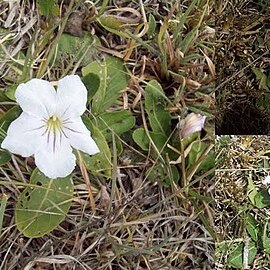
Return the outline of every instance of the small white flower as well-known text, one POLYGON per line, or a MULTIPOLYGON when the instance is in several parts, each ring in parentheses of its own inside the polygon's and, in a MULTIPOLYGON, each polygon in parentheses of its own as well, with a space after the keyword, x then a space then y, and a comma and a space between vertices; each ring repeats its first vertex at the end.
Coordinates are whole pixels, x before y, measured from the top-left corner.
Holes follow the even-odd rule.
MULTIPOLYGON (((262 184, 268 186, 269 187, 270 184, 270 177, 268 174, 265 179, 262 180, 262 184)), ((268 191, 268 192, 270 196, 270 188, 269 188, 268 187, 268 191)))
POLYGON ((75 166, 75 156, 72 152, 72 147, 92 155, 99 152, 97 145, 91 137, 89 131, 81 120, 81 116, 86 109, 87 95, 87 90, 78 75, 71 75, 59 80, 57 92, 48 81, 37 79, 33 79, 25 83, 19 85, 15 93, 16 100, 24 112, 8 127, 7 136, 2 143, 1 147, 8 150, 13 153, 26 157, 34 155, 36 166, 47 176, 51 178, 64 177, 71 173, 75 166))
POLYGON ((201 131, 204 126, 205 121, 206 117, 199 114, 195 114, 193 112, 186 116, 186 118, 180 121, 180 127, 181 137, 184 138, 198 131, 201 131))
POLYGON ((268 174, 265 179, 262 180, 262 183, 265 185, 269 185, 270 183, 270 177, 268 174))

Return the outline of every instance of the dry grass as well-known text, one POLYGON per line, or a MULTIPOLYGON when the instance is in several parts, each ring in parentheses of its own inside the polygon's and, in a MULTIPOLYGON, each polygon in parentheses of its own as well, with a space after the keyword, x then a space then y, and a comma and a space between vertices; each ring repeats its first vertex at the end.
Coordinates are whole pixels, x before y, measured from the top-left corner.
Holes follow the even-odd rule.
POLYGON ((259 87, 260 82, 256 77, 252 68, 257 68, 267 73, 269 69, 269 31, 268 33, 270 11, 266 1, 252 1, 248 0, 232 1, 226 1, 217 1, 217 19, 216 23, 217 35, 217 50, 216 63, 218 78, 217 77, 216 99, 217 103, 216 126, 216 134, 232 134, 247 135, 251 134, 264 135, 269 134, 270 130, 269 123, 270 118, 267 106, 258 104, 260 98, 269 96, 269 89, 259 87), (236 126, 235 118, 239 119, 236 126))
MULTIPOLYGON (((4 216, 3 229, 0 236, 0 270, 22 269, 67 269, 130 270, 157 269, 164 270, 180 269, 191 270, 213 269, 214 260, 213 255, 215 235, 213 228, 214 210, 211 202, 214 197, 214 181, 213 170, 198 174, 192 172, 186 187, 181 183, 170 183, 169 187, 164 187, 159 180, 153 183, 146 178, 145 171, 156 162, 124 140, 124 153, 118 157, 114 153, 113 180, 107 180, 89 175, 81 163, 77 168, 73 178, 75 189, 72 206, 64 222, 48 235, 35 239, 26 238, 17 230, 14 220, 14 206, 19 193, 23 188, 20 184, 10 184, 0 185, 1 193, 9 196, 4 216)), ((35 2, 26 0, 21 2, 9 1, 0 2, 0 52, 1 56, 0 67, 0 86, 9 96, 13 95, 14 85, 34 77, 57 80, 66 74, 73 73, 80 74, 80 59, 70 66, 66 58, 61 64, 55 64, 53 53, 63 30, 79 36, 82 30, 97 34, 102 41, 93 57, 98 60, 105 52, 125 60, 131 74, 129 86, 122 94, 114 108, 129 108, 136 117, 137 125, 141 125, 144 82, 153 79, 158 80, 174 106, 168 108, 175 116, 176 126, 178 115, 185 115, 189 109, 206 114, 208 118, 206 140, 213 140, 213 114, 214 108, 213 93, 214 69, 213 64, 214 44, 208 41, 207 32, 201 32, 204 25, 211 25, 212 4, 204 4, 205 12, 203 17, 199 8, 185 23, 186 31, 191 30, 198 17, 202 18, 202 26, 196 40, 190 49, 194 55, 201 54, 198 58, 179 66, 180 52, 176 48, 177 38, 166 25, 169 20, 178 19, 179 14, 188 7, 192 1, 181 1, 181 5, 176 2, 143 1, 110 1, 106 9, 110 11, 114 8, 117 16, 136 24, 129 29, 135 33, 128 39, 106 30, 96 22, 95 16, 100 9, 96 6, 78 1, 73 6, 73 1, 63 1, 61 8, 61 18, 55 17, 49 22, 39 15, 35 2), (138 35, 146 27, 149 14, 165 24, 165 28, 158 24, 158 28, 163 31, 166 38, 159 44, 156 39, 148 40, 146 35, 138 35), (74 18, 79 21, 75 26, 68 20, 68 15, 75 11, 80 15, 74 18), (129 8, 134 15, 127 15, 122 8, 129 8), (54 27, 53 32, 47 24, 51 23, 54 27), (137 28, 138 21, 144 25, 137 28)), ((30 158, 13 157, 11 161, 0 168, 1 180, 9 182, 13 181, 28 182, 35 162, 30 158)), ((12 100, 5 100, 0 103, 0 113, 3 114, 15 104, 12 100)), ((180 166, 179 171, 184 168, 180 166)))
MULTIPOLYGON (((250 198, 251 190, 250 183, 254 184, 257 190, 262 190, 266 188, 261 182, 269 172, 269 136, 253 136, 222 136, 218 138, 216 145, 217 164, 216 173, 216 189, 215 193, 216 203, 216 209, 215 222, 217 234, 216 251, 216 263, 217 269, 235 269, 227 265, 230 252, 230 247, 236 243, 243 242, 251 238, 247 234, 247 224, 246 217, 247 213, 253 215, 256 219, 257 224, 264 224, 267 236, 269 231, 267 225, 269 218, 269 211, 268 207, 259 209, 252 204, 250 198), (225 249, 219 248, 226 242, 229 248, 225 249)), ((246 269, 269 269, 269 255, 261 248, 262 243, 260 242, 255 260, 246 269)), ((258 236, 265 237, 261 231, 258 236)))

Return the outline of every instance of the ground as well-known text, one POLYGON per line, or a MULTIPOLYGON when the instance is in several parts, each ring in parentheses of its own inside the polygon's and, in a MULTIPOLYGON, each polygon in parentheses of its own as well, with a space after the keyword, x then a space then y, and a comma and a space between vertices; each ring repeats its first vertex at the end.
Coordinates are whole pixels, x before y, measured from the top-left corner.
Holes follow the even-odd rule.
POLYGON ((101 150, 100 154, 91 157, 74 149, 78 163, 72 175, 62 179, 50 179, 39 172, 33 157, 24 158, 0 149, 0 269, 70 269, 131 270, 158 269, 162 270, 241 269, 270 269, 269 198, 269 183, 264 183, 269 171, 269 140, 270 128, 269 19, 270 13, 268 0, 251 1, 247 0, 125 1, 39 0, 12 1, 5 0, 0 3, 0 142, 5 138, 9 124, 20 115, 21 111, 14 96, 17 86, 34 78, 42 78, 57 86, 58 80, 70 74, 78 74, 88 90, 88 101, 83 120, 101 150), (197 132, 185 136, 186 132, 195 127, 197 132), (193 121, 184 121, 188 115, 193 121), (205 123, 198 122, 205 117, 205 123), (217 135, 214 149, 215 131, 217 135))
POLYGON ((216 134, 232 134, 247 135, 252 134, 265 135, 270 133, 269 120, 269 85, 269 19, 270 13, 268 1, 256 1, 242 0, 240 1, 217 1, 217 17, 216 26, 217 32, 216 59, 217 77, 216 100, 217 109, 216 114, 216 134))

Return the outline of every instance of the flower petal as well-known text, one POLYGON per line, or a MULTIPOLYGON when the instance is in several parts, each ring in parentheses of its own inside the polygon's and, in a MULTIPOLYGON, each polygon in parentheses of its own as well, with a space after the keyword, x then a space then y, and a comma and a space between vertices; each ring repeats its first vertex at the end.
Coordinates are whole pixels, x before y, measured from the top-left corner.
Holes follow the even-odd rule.
POLYGON ((100 152, 98 147, 97 145, 90 135, 90 132, 86 127, 79 116, 70 120, 64 123, 64 132, 68 138, 71 145, 73 147, 76 149, 80 150, 91 155, 93 155, 99 152, 100 152))
POLYGON ((48 82, 44 80, 38 79, 33 79, 25 83, 20 84, 16 90, 15 94, 16 100, 20 105, 24 111, 31 115, 44 117, 47 118, 55 113, 56 92, 53 86, 48 82))
POLYGON ((186 119, 180 121, 181 135, 182 138, 184 138, 198 131, 201 131, 204 126, 205 121, 206 117, 199 114, 191 113, 185 118, 186 119))
POLYGON ((3 141, 1 145, 2 148, 6 149, 15 154, 18 154, 24 157, 32 156, 41 143, 41 134, 45 131, 44 122, 40 119, 23 112, 16 120, 11 123, 8 129, 6 138, 3 141))
POLYGON ((262 182, 265 186, 266 185, 270 184, 270 177, 268 174, 265 179, 262 180, 262 182))
POLYGON ((70 174, 74 170, 75 166, 75 160, 76 160, 68 141, 66 138, 58 136, 55 141, 54 135, 50 134, 48 138, 47 137, 43 141, 42 145, 39 149, 35 154, 35 162, 40 171, 44 173, 47 177, 52 178, 64 177, 70 174))
POLYGON ((87 95, 87 90, 81 80, 79 76, 75 75, 69 75, 60 80, 59 79, 57 94, 57 114, 62 118, 71 117, 81 116, 86 109, 87 95))

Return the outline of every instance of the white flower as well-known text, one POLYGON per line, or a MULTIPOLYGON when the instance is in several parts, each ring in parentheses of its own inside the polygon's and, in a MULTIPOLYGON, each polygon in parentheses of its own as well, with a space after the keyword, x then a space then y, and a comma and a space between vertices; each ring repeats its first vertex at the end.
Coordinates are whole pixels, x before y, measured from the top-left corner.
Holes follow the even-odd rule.
POLYGON ((180 121, 180 127, 181 137, 184 138, 198 131, 201 131, 204 126, 205 121, 206 117, 199 114, 195 114, 193 112, 186 116, 186 118, 180 121))
MULTIPOLYGON (((265 185, 269 186, 270 182, 270 177, 268 174, 265 179, 262 180, 262 183, 265 185)), ((270 196, 270 188, 268 188, 268 192, 270 196)))
POLYGON ((265 185, 269 185, 270 183, 270 177, 268 174, 265 179, 262 180, 262 183, 265 185))
POLYGON ((8 150, 13 153, 26 157, 34 155, 36 166, 47 176, 51 178, 64 177, 71 173, 75 166, 75 156, 72 152, 72 147, 92 155, 99 152, 97 145, 91 137, 89 131, 85 126, 80 117, 86 109, 87 95, 87 90, 77 75, 71 75, 59 80, 57 92, 54 88, 48 81, 37 79, 33 79, 25 83, 19 85, 15 93, 16 100, 24 112, 8 127, 7 136, 2 143, 1 147, 8 150))

